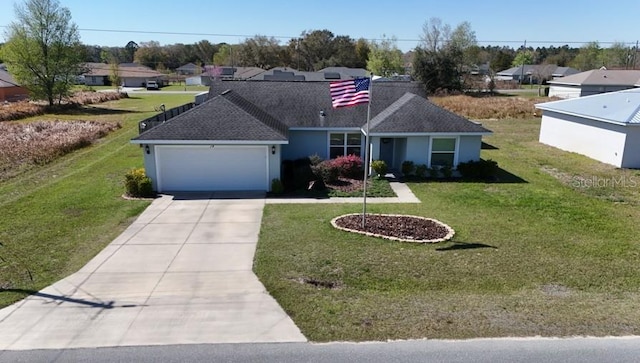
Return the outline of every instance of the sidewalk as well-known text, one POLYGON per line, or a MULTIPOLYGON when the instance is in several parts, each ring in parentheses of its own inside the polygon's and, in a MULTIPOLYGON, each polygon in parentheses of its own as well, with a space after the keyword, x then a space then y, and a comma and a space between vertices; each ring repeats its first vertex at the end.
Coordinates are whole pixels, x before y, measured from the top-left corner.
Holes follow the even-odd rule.
MULTIPOLYGON (((421 203, 421 201, 417 198, 406 184, 393 181, 388 183, 397 196, 395 197, 367 198, 367 203, 377 203, 381 204, 386 203, 421 203)), ((363 198, 343 197, 334 197, 332 198, 319 199, 307 198, 268 198, 266 201, 267 204, 304 204, 327 203, 363 203, 363 198)))

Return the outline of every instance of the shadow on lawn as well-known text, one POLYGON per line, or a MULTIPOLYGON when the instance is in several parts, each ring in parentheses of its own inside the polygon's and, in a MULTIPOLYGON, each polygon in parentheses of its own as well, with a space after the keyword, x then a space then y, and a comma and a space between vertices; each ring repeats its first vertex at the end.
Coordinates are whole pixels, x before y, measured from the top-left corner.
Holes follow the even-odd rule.
POLYGON ((455 241, 454 240, 453 245, 445 247, 436 248, 435 250, 438 251, 451 251, 460 250, 473 249, 486 248, 497 249, 497 247, 481 243, 471 243, 465 242, 455 241))
POLYGON ((481 149, 484 150, 499 150, 499 148, 493 145, 487 143, 483 141, 481 144, 481 149))
POLYGON ((423 183, 476 183, 478 182, 494 184, 508 184, 529 183, 526 180, 499 167, 491 179, 469 179, 460 177, 442 178, 419 178, 412 176, 400 178, 398 181, 402 182, 423 183))
POLYGON ((96 116, 103 115, 113 115, 133 113, 139 113, 142 111, 132 110, 126 110, 106 108, 101 107, 89 106, 85 106, 83 107, 67 110, 64 112, 65 114, 80 115, 96 116))

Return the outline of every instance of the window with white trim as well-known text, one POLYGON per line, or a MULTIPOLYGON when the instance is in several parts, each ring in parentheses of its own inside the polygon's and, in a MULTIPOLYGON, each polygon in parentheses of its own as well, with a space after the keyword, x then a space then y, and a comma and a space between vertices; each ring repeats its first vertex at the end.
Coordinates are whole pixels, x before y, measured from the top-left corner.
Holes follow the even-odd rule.
POLYGON ((431 145, 431 167, 440 167, 445 166, 454 167, 455 156, 456 150, 456 138, 433 138, 431 145))
POLYGON ((329 157, 332 159, 340 156, 344 156, 353 154, 359 156, 361 155, 361 133, 330 133, 329 136, 330 141, 329 144, 329 157))

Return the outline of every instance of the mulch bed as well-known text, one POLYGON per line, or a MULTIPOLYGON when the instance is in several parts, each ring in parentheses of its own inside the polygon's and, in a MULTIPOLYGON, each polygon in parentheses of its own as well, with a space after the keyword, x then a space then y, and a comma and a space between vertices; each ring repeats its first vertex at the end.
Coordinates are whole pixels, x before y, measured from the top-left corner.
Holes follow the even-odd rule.
POLYGON ((455 232, 450 227, 443 223, 433 219, 415 216, 399 215, 373 214, 367 214, 364 229, 362 226, 362 214, 351 214, 334 218, 331 223, 336 228, 352 232, 399 241, 426 243, 432 243, 445 241, 451 239, 455 232))

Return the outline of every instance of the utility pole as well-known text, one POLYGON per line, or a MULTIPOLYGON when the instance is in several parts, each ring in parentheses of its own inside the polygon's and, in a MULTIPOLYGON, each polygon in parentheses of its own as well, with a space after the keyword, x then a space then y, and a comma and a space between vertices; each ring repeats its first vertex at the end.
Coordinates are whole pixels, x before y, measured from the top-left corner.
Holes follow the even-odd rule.
POLYGON ((633 54, 632 61, 632 69, 635 70, 636 64, 636 56, 638 52, 638 48, 639 42, 637 39, 635 47, 633 54))
MULTIPOLYGON (((521 72, 520 81, 520 85, 522 85, 524 78, 525 58, 526 59, 523 55, 522 65, 521 72)), ((526 41, 527 43, 526 39, 524 42, 523 49, 523 54, 526 52, 526 41)))

